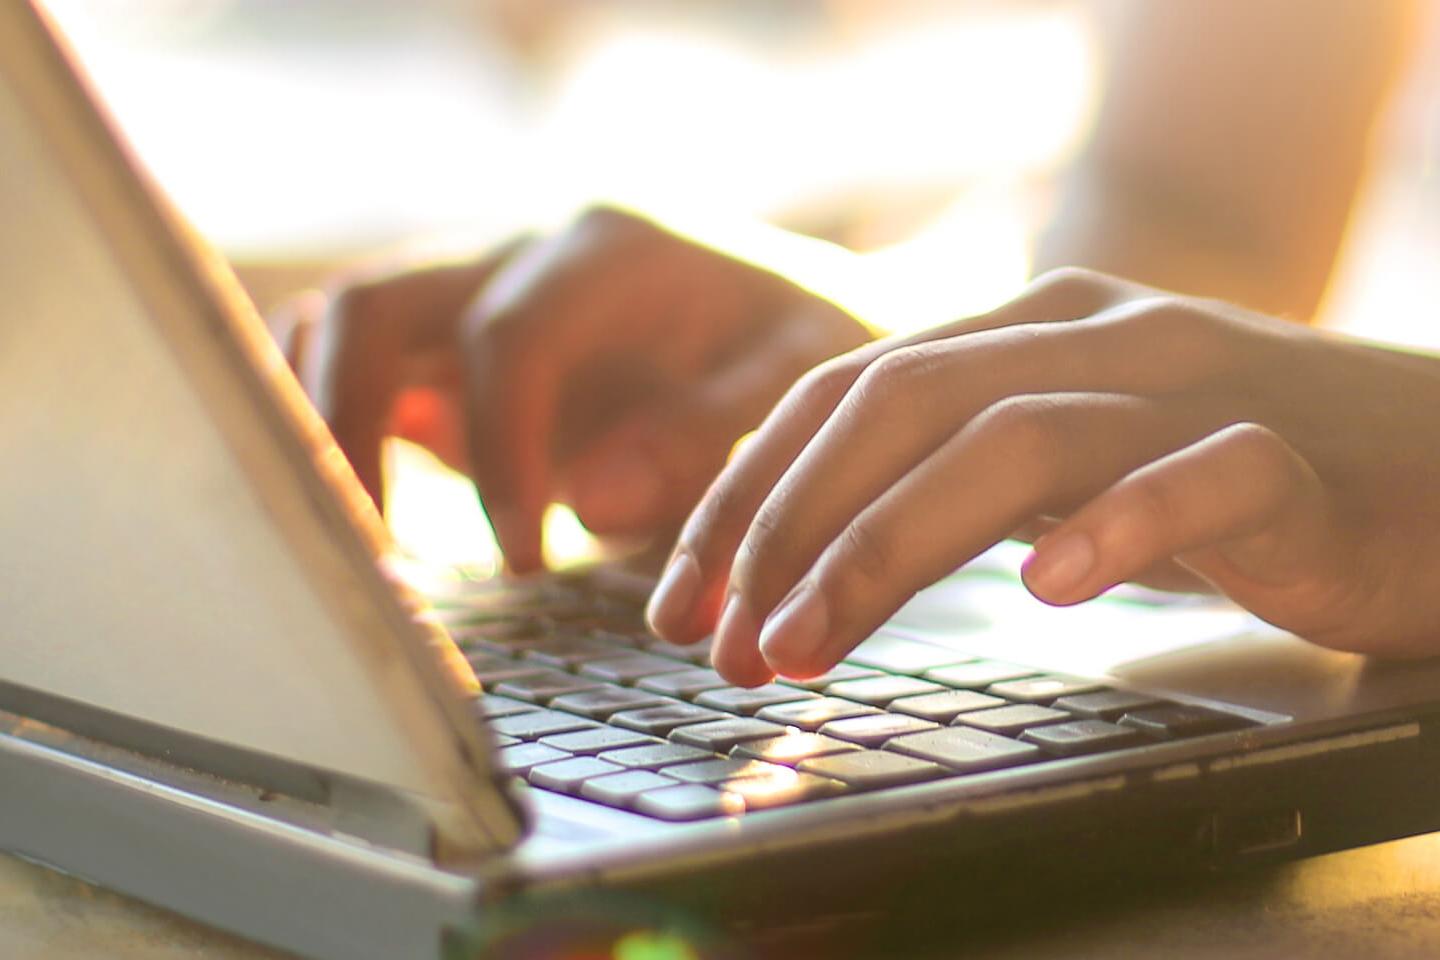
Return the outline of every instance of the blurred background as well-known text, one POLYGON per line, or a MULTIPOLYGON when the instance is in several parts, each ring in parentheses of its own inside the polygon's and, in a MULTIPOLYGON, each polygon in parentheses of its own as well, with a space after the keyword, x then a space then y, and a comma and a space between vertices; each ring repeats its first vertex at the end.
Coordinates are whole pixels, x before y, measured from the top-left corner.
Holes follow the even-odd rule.
MULTIPOLYGON (((598 199, 622 202, 668 221, 765 242, 748 224, 769 224, 816 241, 777 242, 765 258, 890 329, 906 330, 988 308, 1013 294, 1029 275, 1034 239, 1053 208, 1057 183, 1095 119, 1104 53, 1101 25, 1114 4, 1097 0, 788 0, 125 0, 46 0, 140 154, 183 211, 236 265, 263 309, 342 262, 399 249, 453 251, 484 246, 531 227, 553 225, 598 199)), ((1413 65, 1377 135, 1377 155, 1320 316, 1329 325, 1410 344, 1440 346, 1440 177, 1440 17, 1430 16, 1413 65)), ((416 533, 443 515, 442 532, 417 533, 431 551, 472 553, 481 523, 465 485, 421 476, 423 510, 396 503, 396 529, 416 533)), ((561 552, 587 549, 572 519, 556 517, 561 552)))
POLYGON ((897 292, 876 310, 902 328, 984 306, 1011 293, 1026 277, 1028 234, 1043 217, 1046 183, 1078 144, 1096 100, 1097 56, 1086 6, 1060 3, 799 2, 586 0, 103 0, 54 0, 50 4, 148 165, 201 230, 237 261, 332 260, 419 237, 459 245, 492 242, 517 230, 556 221, 597 198, 620 201, 671 220, 760 220, 871 253, 896 267, 877 281, 897 292), (933 261, 914 255, 917 244, 934 249, 933 261), (877 254, 904 242, 904 256, 877 254))

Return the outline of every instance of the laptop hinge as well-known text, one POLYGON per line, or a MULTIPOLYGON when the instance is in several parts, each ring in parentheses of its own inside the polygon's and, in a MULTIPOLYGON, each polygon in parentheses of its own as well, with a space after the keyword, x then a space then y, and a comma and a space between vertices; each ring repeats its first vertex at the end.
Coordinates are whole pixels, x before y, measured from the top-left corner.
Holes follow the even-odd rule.
MULTIPOLYGON (((7 785, 0 799, 0 849, 260 942, 322 960, 371 960, 438 955, 445 932, 460 927, 473 917, 486 883, 482 875, 439 870, 427 861, 304 825, 313 813, 305 803, 281 796, 262 802, 243 786, 212 782, 203 794, 205 776, 171 768, 166 774, 189 782, 188 788, 174 789, 151 774, 133 775, 114 762, 116 750, 100 763, 36 741, 53 735, 36 722, 0 714, 0 781, 7 785), (262 817, 250 812, 258 802, 269 807, 262 817)), ((149 758, 137 758, 154 771, 162 766, 149 758)))
POLYGON ((390 787, 219 744, 0 680, 0 733, 219 803, 331 837, 371 846, 433 863, 438 852, 432 802, 390 787))

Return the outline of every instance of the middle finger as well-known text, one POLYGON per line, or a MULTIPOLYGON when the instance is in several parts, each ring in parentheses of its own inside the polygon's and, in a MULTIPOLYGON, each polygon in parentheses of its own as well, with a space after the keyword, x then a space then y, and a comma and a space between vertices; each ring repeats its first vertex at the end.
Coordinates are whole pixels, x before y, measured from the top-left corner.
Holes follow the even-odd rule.
MULTIPOLYGON (((798 675, 821 672, 887 619, 915 593, 996 543, 1018 525, 1042 512, 1063 515, 1132 470, 1205 434, 1224 411, 1188 398, 1153 398, 1118 394, 1062 393, 1011 397, 985 410, 851 517, 798 575, 772 568, 765 549, 747 549, 744 560, 748 589, 732 593, 732 603, 744 605, 764 627, 764 656, 771 668, 798 675), (823 625, 815 626, 816 610, 823 611, 823 625), (789 594, 777 613, 774 603, 789 594)), ((745 619, 732 616, 717 636, 715 662, 723 669, 752 655, 762 631, 747 633, 734 627, 745 619)))
MULTIPOLYGON (((1075 323, 1025 325, 937 341, 895 351, 872 364, 755 509, 730 569, 705 571, 710 591, 746 594, 758 607, 768 609, 862 509, 982 411, 1008 397, 1038 393, 1101 392, 1147 395, 1181 390, 1209 377, 1221 359, 1160 321, 1156 305, 1138 300, 1075 323), (757 577, 752 557, 764 555, 764 576, 757 577)), ((736 492, 756 483, 742 457, 722 474, 684 535, 692 556, 712 555, 705 538, 742 518, 724 515, 725 504, 744 502, 748 497, 736 492)))

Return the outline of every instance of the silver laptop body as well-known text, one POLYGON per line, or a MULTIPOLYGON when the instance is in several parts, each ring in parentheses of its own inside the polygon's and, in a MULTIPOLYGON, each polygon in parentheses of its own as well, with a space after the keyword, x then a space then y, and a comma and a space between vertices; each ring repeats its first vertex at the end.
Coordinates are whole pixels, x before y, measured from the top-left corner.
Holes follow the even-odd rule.
MULTIPOLYGON (((1131 593, 1071 611, 1041 608, 1004 572, 1005 551, 917 598, 890 631, 908 641, 1093 677, 1183 704, 1215 707, 1241 725, 1216 733, 680 823, 513 783, 477 710, 475 677, 429 607, 398 581, 379 520, 226 270, 185 233, 111 129, 53 29, 28 1, 0 4, 0 573, 0 848, 274 946, 331 958, 436 956, 442 938, 525 903, 536 923, 547 922, 546 904, 599 892, 686 912, 712 925, 762 923, 842 906, 924 866, 954 878, 963 864, 1041 842, 1116 870, 1199 867, 1316 853, 1440 827, 1436 731, 1440 664, 1384 664, 1321 650, 1267 628, 1226 605, 1131 593)), ((644 585, 599 572, 583 589, 636 599, 644 585)))

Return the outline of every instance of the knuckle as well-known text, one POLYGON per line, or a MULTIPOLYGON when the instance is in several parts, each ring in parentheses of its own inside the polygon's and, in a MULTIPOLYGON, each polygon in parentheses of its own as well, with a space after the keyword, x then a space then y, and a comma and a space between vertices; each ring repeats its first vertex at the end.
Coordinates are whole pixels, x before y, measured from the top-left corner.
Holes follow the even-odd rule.
POLYGON ((841 357, 822 363, 801 375, 786 392, 767 417, 765 427, 792 421, 796 418, 807 419, 821 413, 828 417, 836 410, 855 384, 865 366, 849 357, 841 357))
POLYGON ((539 332, 532 316, 522 305, 508 304, 478 311, 467 326, 466 337, 472 350, 482 350, 501 357, 512 357, 528 348, 539 332))
POLYGON ((1031 283, 1031 290, 1035 292, 1043 291, 1060 295, 1083 294, 1110 289, 1113 283, 1110 277, 1091 269, 1075 266, 1063 266, 1046 271, 1039 276, 1031 283))
POLYGON ((713 484, 687 522, 680 540, 687 546, 702 568, 707 568, 717 556, 724 553, 728 547, 741 541, 745 534, 749 503, 749 499, 738 484, 723 476, 713 484))
POLYGON ((801 380, 806 389, 821 399, 827 399, 833 402, 848 393, 870 362, 870 358, 846 354, 848 356, 836 357, 810 369, 801 380))
POLYGON ((1125 309, 1116 324, 1125 328, 1133 328, 1149 333, 1168 333, 1184 330, 1188 322, 1183 306, 1177 299, 1166 295, 1155 295, 1132 300, 1124 305, 1125 309))
POLYGON ((332 297, 326 324, 345 331, 371 325, 375 318, 382 315, 385 290, 383 283, 372 281, 349 285, 332 297))
POLYGON ((873 593, 876 588, 883 588, 893 584, 897 567, 895 545, 891 536, 863 516, 850 523, 841 535, 836 563, 832 565, 832 578, 841 581, 830 585, 830 593, 841 598, 873 593))
POLYGON ((890 351, 873 360, 859 373, 850 392, 860 403, 885 407, 908 406, 916 400, 916 384, 923 379, 933 363, 927 350, 920 346, 911 346, 890 351))
MULTIPOLYGON (((328 390, 337 386, 338 381, 372 369, 377 364, 386 365, 393 359, 404 333, 394 324, 395 316, 386 306, 386 288, 380 282, 367 282, 346 287, 330 299, 329 306, 317 324, 313 352, 318 372, 312 371, 328 390)), ((309 383, 312 395, 319 389, 317 384, 309 383)))
POLYGON ((865 368, 865 364, 856 358, 840 357, 822 363, 805 373, 797 382, 792 391, 804 403, 821 403, 832 406, 848 392, 865 368))
POLYGON ((1222 441, 1235 451, 1254 484, 1261 487, 1260 491, 1276 501, 1304 486, 1309 478, 1308 468, 1279 434, 1263 424, 1248 421, 1232 424, 1223 431, 1222 441))
POLYGON ((1171 488, 1167 483, 1152 477, 1144 477, 1129 485, 1125 500, 1126 505, 1119 518, 1126 540, 1133 543, 1146 542, 1158 539, 1163 532, 1175 529, 1179 516, 1179 509, 1171 488))
POLYGON ((1123 325, 1133 327, 1145 335, 1162 339, 1187 355, 1212 356, 1224 346, 1223 327, 1216 314, 1203 303, 1186 298, 1167 296, 1159 296, 1139 301, 1134 311, 1121 321, 1123 325))
POLYGON ((768 501, 755 513, 736 552, 731 574, 731 583, 741 591, 753 595, 765 593, 763 587, 769 572, 785 566, 787 540, 782 509, 768 501))
POLYGON ((608 237, 618 234, 626 235, 651 232, 659 230, 652 222, 620 207, 610 204, 598 203, 586 207, 574 220, 573 229, 576 233, 587 236, 598 235, 608 237))
POLYGON ((980 436, 984 437, 1017 478, 1038 478, 1051 476, 1063 466, 1065 439, 1067 432, 1065 411, 1061 406, 1034 396, 1014 396, 998 401, 977 417, 975 427, 980 436))

